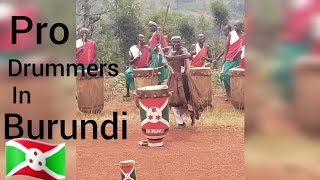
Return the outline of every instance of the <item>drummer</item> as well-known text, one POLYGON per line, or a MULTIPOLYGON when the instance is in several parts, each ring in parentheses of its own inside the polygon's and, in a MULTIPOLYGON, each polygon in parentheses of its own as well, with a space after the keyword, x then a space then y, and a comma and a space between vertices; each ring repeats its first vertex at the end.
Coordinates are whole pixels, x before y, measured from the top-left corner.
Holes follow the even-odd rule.
POLYGON ((167 68, 164 68, 164 65, 162 61, 162 55, 159 51, 159 45, 161 49, 164 48, 168 47, 168 44, 166 36, 162 31, 158 24, 153 21, 149 21, 148 25, 149 29, 152 34, 151 38, 150 38, 148 46, 150 47, 151 56, 151 60, 149 64, 149 68, 159 68, 160 75, 158 77, 159 84, 166 84, 168 79, 169 71, 167 68))
POLYGON ((212 53, 212 51, 210 47, 206 42, 205 44, 205 38, 204 34, 199 34, 198 37, 198 41, 196 44, 192 44, 191 48, 190 53, 192 57, 191 64, 192 67, 205 67, 206 63, 206 61, 210 62, 214 62, 215 58, 213 58, 212 53))
MULTIPOLYGON (((190 94, 194 92, 193 89, 189 89, 189 87, 187 75, 189 67, 188 66, 189 58, 192 56, 188 52, 186 48, 182 47, 182 41, 180 36, 173 36, 171 40, 172 44, 172 48, 169 50, 169 54, 166 57, 170 65, 170 69, 172 68, 173 72, 170 73, 168 80, 168 84, 169 92, 173 92, 169 98, 169 105, 174 114, 176 121, 176 128, 185 128, 186 126, 185 122, 189 115, 188 110, 188 103, 195 104, 190 101, 190 94)), ((190 115, 192 120, 192 126, 194 123, 194 115, 193 111, 190 115)), ((196 107, 192 109, 197 109, 196 107)))
POLYGON ((222 69, 222 73, 220 77, 220 78, 224 84, 226 91, 226 101, 229 99, 230 95, 230 83, 229 70, 240 65, 241 55, 243 54, 244 36, 244 32, 242 31, 243 27, 243 23, 239 21, 236 21, 234 26, 235 30, 230 32, 226 43, 224 57, 224 65, 222 69))
MULTIPOLYGON (((88 38, 90 33, 89 29, 85 28, 81 28, 79 32, 81 39, 78 39, 76 42, 76 64, 83 64, 85 68, 86 69, 89 64, 94 64, 97 62, 96 55, 96 48, 95 41, 93 40, 89 40, 88 38)), ((82 70, 81 66, 78 66, 78 70, 82 70)))
POLYGON ((125 72, 125 78, 127 93, 124 97, 130 97, 130 90, 135 90, 135 87, 133 75, 133 69, 138 68, 142 68, 147 67, 150 57, 149 47, 146 45, 145 40, 145 36, 142 34, 138 34, 137 39, 137 45, 134 45, 130 48, 129 53, 129 59, 128 61, 129 67, 125 72))

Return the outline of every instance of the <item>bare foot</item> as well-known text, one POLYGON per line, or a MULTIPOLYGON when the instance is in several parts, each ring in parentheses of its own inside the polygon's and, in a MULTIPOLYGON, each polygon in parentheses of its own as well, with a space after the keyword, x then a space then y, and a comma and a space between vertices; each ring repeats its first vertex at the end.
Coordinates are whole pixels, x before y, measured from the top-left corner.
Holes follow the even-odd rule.
POLYGON ((192 127, 195 123, 195 119, 194 115, 191 115, 191 120, 192 120, 191 125, 192 127))

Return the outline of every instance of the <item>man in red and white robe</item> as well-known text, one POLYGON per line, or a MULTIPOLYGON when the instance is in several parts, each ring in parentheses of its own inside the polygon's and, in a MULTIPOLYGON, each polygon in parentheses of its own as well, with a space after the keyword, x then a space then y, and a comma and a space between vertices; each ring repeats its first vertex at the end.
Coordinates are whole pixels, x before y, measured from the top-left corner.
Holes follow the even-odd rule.
POLYGON ((130 97, 130 90, 135 90, 134 78, 132 72, 133 74, 133 69, 139 68, 143 68, 147 67, 149 62, 150 56, 149 48, 145 43, 145 39, 144 41, 145 36, 141 34, 139 34, 137 38, 137 45, 134 45, 130 48, 129 53, 129 67, 125 72, 125 79, 127 92, 125 96, 123 97, 130 97))
POLYGON ((159 68, 159 71, 160 73, 158 77, 159 84, 166 84, 169 74, 169 69, 163 67, 165 66, 162 61, 162 58, 161 53, 159 56, 159 48, 167 48, 168 46, 168 42, 166 37, 159 26, 154 22, 152 21, 150 21, 148 25, 151 33, 152 33, 152 36, 150 40, 148 45, 150 48, 151 55, 151 60, 149 64, 149 68, 159 68))
POLYGON ((85 68, 90 64, 92 64, 96 63, 96 50, 95 41, 91 40, 88 39, 89 31, 87 28, 83 28, 79 31, 81 38, 76 41, 76 64, 82 64, 86 67, 85 68))
POLYGON ((230 96, 230 83, 229 70, 240 65, 241 57, 243 53, 244 47, 244 32, 242 31, 243 27, 243 23, 239 21, 237 21, 234 26, 235 30, 230 32, 226 43, 224 55, 225 56, 224 61, 225 61, 222 69, 222 73, 220 77, 221 80, 224 84, 226 91, 226 99, 227 101, 230 96))
POLYGON ((206 63, 206 61, 213 62, 214 58, 212 56, 212 52, 210 46, 206 43, 205 42, 205 37, 203 34, 199 34, 198 37, 198 41, 197 43, 192 45, 191 47, 190 54, 192 55, 191 66, 194 67, 205 67, 206 63))

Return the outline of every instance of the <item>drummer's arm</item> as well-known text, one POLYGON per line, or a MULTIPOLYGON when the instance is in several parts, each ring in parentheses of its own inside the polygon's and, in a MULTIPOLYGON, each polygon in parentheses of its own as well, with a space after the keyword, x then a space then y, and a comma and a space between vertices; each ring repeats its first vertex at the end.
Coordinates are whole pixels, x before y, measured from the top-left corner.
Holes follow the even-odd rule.
POLYGON ((208 47, 207 52, 207 57, 204 57, 205 60, 209 62, 214 62, 212 61, 216 59, 212 56, 212 51, 210 47, 208 45, 207 49, 208 47))
POLYGON ((162 48, 162 50, 164 53, 168 53, 171 47, 170 46, 166 46, 168 47, 162 48))
POLYGON ((219 61, 224 54, 224 52, 223 52, 217 57, 217 61, 219 61))
POLYGON ((191 58, 191 54, 185 49, 184 49, 182 54, 178 56, 181 56, 179 57, 177 58, 187 59, 191 58))
POLYGON ((227 42, 227 43, 224 50, 224 58, 223 59, 224 61, 223 64, 226 60, 226 56, 227 56, 230 44, 230 34, 228 39, 227 42))
POLYGON ((130 66, 131 64, 132 59, 133 61, 133 57, 130 51, 128 53, 128 60, 126 62, 126 67, 130 66))
POLYGON ((196 55, 195 49, 196 45, 194 44, 193 43, 190 49, 190 52, 191 56, 196 55))
POLYGON ((172 59, 170 60, 177 60, 184 59, 182 60, 188 59, 192 56, 191 55, 186 49, 182 49, 182 53, 183 54, 179 55, 172 56, 172 59))

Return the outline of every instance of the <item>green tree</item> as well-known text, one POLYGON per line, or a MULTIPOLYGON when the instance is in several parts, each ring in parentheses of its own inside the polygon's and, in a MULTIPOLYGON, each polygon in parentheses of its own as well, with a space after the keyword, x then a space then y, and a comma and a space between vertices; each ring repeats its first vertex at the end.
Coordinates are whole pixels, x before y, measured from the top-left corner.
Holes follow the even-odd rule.
POLYGON ((198 33, 202 33, 206 35, 209 34, 209 33, 213 26, 212 25, 212 21, 211 21, 206 17, 204 15, 200 15, 197 20, 197 31, 198 33))
POLYGON ((221 30, 222 26, 226 25, 228 23, 230 15, 228 7, 223 1, 224 0, 215 0, 211 2, 211 11, 214 18, 215 25, 217 26, 219 31, 221 30))
MULTIPOLYGON (((195 23, 191 17, 179 12, 169 10, 169 12, 165 26, 164 32, 168 37, 168 41, 173 36, 177 35, 181 36, 183 40, 183 41, 187 43, 183 45, 189 47, 194 40, 195 34, 195 29, 194 25, 195 23)), ((165 12, 165 8, 160 10, 144 12, 146 13, 144 16, 144 22, 146 28, 148 26, 147 25, 150 20, 154 21, 159 24, 158 25, 162 26, 165 12)), ((148 35, 149 39, 151 37, 151 33, 149 33, 148 35)))
POLYGON ((140 19, 142 6, 138 0, 101 0, 102 7, 101 11, 105 13, 101 20, 97 26, 98 32, 96 38, 98 50, 98 57, 101 63, 115 63, 119 64, 120 71, 124 70, 128 55, 129 48, 133 45, 137 43, 136 40, 137 34, 144 33, 144 29, 141 23, 140 19))

